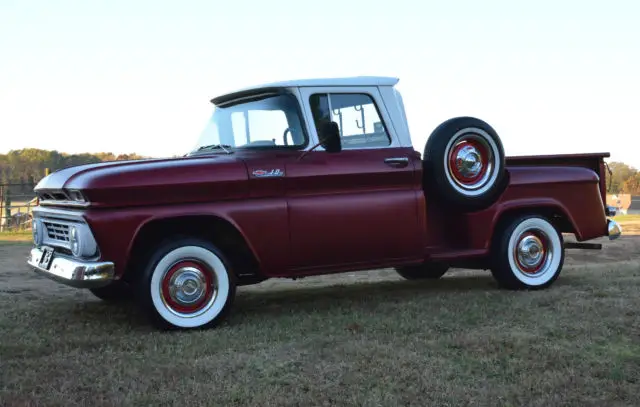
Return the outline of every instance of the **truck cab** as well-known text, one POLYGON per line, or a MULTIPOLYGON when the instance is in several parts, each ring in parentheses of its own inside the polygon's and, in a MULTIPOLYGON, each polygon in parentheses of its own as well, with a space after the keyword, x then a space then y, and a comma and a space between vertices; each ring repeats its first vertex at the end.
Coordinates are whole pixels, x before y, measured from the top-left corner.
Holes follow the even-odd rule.
MULTIPOLYGON (((285 233, 277 239, 282 243, 279 264, 273 268, 295 270, 296 275, 329 267, 371 263, 373 252, 378 261, 404 261, 423 257, 424 231, 420 221, 417 195, 421 194, 421 182, 416 171, 421 164, 420 156, 412 147, 400 94, 393 87, 398 80, 391 78, 358 78, 350 79, 300 82, 248 89, 213 99, 216 108, 191 157, 224 149, 241 158, 247 166, 250 198, 266 201, 274 200, 287 206, 280 213, 284 218, 271 228, 281 227, 285 233), (337 124, 336 142, 323 143, 327 123, 337 124), (390 236, 398 243, 388 244, 390 236)), ((268 245, 272 251, 277 244, 272 242, 268 245)))
POLYGON ((35 271, 65 284, 88 289, 105 301, 134 296, 156 326, 167 328, 214 326, 226 318, 232 305, 236 287, 279 277, 289 278, 390 267, 407 279, 441 278, 452 266, 489 270, 501 286, 513 289, 547 289, 560 276, 566 245, 562 234, 572 233, 583 248, 596 248, 583 242, 604 236, 614 239, 622 233, 605 204, 605 153, 523 157, 507 157, 497 132, 487 123, 474 117, 455 117, 435 128, 421 152, 413 147, 397 77, 359 77, 290 81, 250 87, 212 98, 212 114, 192 150, 180 158, 105 163, 68 168, 52 173, 35 187, 41 204, 34 212, 34 245, 29 262, 35 271))

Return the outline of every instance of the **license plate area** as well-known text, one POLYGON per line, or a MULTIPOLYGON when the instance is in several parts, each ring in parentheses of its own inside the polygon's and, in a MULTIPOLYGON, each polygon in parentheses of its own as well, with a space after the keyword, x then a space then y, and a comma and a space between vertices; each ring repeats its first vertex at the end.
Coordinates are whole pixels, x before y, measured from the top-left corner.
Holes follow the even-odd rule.
POLYGON ((39 260, 38 261, 38 266, 43 269, 48 271, 50 267, 52 262, 54 253, 54 249, 51 247, 42 247, 42 254, 39 260))

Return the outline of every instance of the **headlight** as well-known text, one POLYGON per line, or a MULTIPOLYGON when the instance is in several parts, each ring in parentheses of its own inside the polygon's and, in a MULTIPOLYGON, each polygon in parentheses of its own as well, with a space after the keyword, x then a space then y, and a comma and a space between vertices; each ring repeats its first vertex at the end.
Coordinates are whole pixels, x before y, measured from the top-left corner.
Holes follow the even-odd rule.
POLYGON ((40 223, 35 217, 32 221, 32 234, 33 240, 35 245, 38 246, 42 243, 42 237, 43 239, 42 233, 43 233, 40 229, 40 223))
POLYGON ((79 238, 79 234, 76 226, 71 226, 69 232, 69 240, 71 251, 74 256, 80 256, 81 252, 81 243, 79 238))

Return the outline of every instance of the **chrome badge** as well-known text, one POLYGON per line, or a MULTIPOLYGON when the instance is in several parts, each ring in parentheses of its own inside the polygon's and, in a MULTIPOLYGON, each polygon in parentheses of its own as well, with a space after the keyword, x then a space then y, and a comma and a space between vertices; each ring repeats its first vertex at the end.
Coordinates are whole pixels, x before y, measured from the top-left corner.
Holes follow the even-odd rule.
POLYGON ((255 170, 252 172, 253 176, 258 177, 279 177, 284 176, 284 172, 282 170, 278 169, 272 169, 268 171, 267 170, 257 169, 259 170, 255 170))

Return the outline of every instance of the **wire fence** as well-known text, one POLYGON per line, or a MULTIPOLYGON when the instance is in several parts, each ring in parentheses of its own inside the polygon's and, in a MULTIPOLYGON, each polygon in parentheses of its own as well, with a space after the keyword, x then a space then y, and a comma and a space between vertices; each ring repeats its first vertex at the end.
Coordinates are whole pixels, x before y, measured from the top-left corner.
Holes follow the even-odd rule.
POLYGON ((31 230, 32 218, 32 210, 37 204, 35 193, 32 191, 36 184, 26 183, 11 183, 9 184, 0 184, 0 232, 23 231, 27 231, 31 230))

